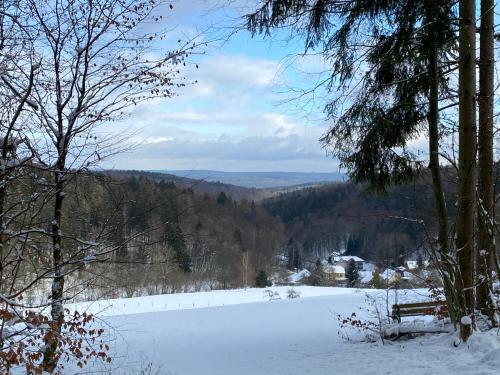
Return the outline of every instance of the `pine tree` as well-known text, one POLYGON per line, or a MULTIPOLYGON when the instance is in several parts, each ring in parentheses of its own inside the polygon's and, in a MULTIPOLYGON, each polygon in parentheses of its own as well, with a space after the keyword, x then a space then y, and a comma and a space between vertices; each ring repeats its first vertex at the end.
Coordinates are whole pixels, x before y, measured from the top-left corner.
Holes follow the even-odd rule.
POLYGON ((318 258, 315 265, 315 268, 311 274, 308 279, 308 284, 312 285, 313 286, 320 286, 324 284, 325 280, 325 275, 323 267, 321 262, 318 258))
POLYGON ((226 192, 220 192, 217 198, 217 203, 220 204, 224 204, 226 203, 228 199, 226 194, 224 193, 226 192))
POLYGON ((173 249, 175 255, 175 259, 180 269, 184 272, 191 272, 192 262, 191 258, 188 253, 186 244, 182 230, 178 224, 167 223, 166 234, 166 241, 169 246, 173 249))
POLYGON ((259 288, 264 288, 270 285, 269 284, 267 273, 263 270, 260 270, 257 274, 256 279, 255 286, 259 288))
POLYGON ((289 0, 266 0, 258 10, 247 17, 247 26, 251 31, 270 33, 270 29, 287 26, 301 35, 306 35, 306 50, 317 47, 331 64, 331 79, 327 81, 327 90, 335 96, 324 110, 335 123, 322 139, 323 143, 340 162, 354 181, 368 181, 373 189, 385 191, 387 186, 410 180, 419 175, 425 163, 409 149, 409 141, 427 130, 429 142, 429 162, 438 223, 438 244, 432 247, 439 261, 437 265, 441 275, 452 321, 458 325, 462 316, 471 312, 472 281, 471 250, 473 244, 471 212, 474 208, 473 179, 474 174, 475 130, 473 125, 475 86, 474 70, 475 58, 475 22, 473 14, 474 0, 459 0, 460 30, 458 40, 456 29, 456 2, 448 0, 414 2, 409 0, 360 0, 344 2, 289 0), (455 106, 456 91, 448 86, 455 80, 449 78, 457 66, 455 56, 459 54, 459 124, 459 211, 457 215, 457 240, 454 245, 460 250, 458 270, 453 261, 452 244, 449 237, 448 215, 441 176, 439 143, 442 132, 439 115, 441 109, 455 106), (345 107, 345 99, 341 94, 346 91, 350 93, 349 106, 345 107), (361 88, 353 94, 353 86, 361 88), (338 114, 338 108, 346 109, 338 114))
POLYGON ((382 283, 381 276, 377 267, 375 270, 373 272, 372 284, 375 289, 382 289, 382 283))
POLYGON ((324 110, 335 123, 322 139, 324 145, 346 168, 351 178, 357 181, 369 181, 374 188, 384 191, 389 184, 407 181, 417 176, 423 165, 418 156, 411 152, 408 142, 421 133, 428 122, 433 134, 432 154, 439 145, 438 118, 438 102, 444 98, 450 98, 448 74, 450 70, 450 57, 456 49, 456 36, 452 21, 455 17, 453 2, 448 0, 415 2, 408 0, 362 0, 343 2, 315 0, 311 2, 300 0, 270 0, 261 2, 262 6, 247 17, 247 26, 251 31, 270 33, 273 28, 288 26, 298 34, 306 36, 305 49, 319 49, 331 66, 330 77, 326 84, 333 97, 324 110), (337 105, 345 102, 344 91, 348 91, 355 96, 349 99, 351 106, 337 105), (352 84, 361 89, 353 92, 352 84), (339 113, 339 108, 346 108, 339 113))
POLYGON ((349 260, 346 272, 347 284, 348 287, 355 287, 358 285, 359 275, 357 266, 354 260, 352 259, 350 260, 349 260))

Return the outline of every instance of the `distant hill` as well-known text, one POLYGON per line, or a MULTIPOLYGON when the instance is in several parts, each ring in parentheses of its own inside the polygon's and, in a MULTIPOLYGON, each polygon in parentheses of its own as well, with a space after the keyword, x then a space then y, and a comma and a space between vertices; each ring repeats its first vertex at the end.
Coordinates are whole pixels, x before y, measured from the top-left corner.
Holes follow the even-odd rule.
POLYGON ((164 173, 190 179, 201 180, 212 182, 220 182, 224 184, 236 185, 248 188, 267 189, 279 189, 302 185, 302 187, 310 185, 316 185, 325 183, 342 181, 345 176, 341 173, 337 172, 327 173, 305 172, 231 172, 208 170, 165 170, 161 171, 151 171, 155 173, 164 173))
POLYGON ((111 170, 104 173, 117 178, 129 178, 133 176, 143 176, 151 179, 157 182, 162 181, 174 183, 177 187, 185 189, 191 188, 194 192, 201 194, 205 194, 215 195, 223 192, 234 200, 238 201, 245 200, 258 202, 266 198, 269 198, 277 194, 275 192, 240 186, 219 182, 215 182, 203 179, 197 179, 191 176, 179 176, 162 172, 153 172, 133 170, 111 170))

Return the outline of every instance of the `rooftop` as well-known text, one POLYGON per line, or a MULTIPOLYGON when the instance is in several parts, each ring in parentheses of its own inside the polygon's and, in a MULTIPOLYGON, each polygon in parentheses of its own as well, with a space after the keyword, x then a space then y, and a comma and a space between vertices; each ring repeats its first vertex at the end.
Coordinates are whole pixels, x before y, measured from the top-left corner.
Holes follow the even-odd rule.
POLYGON ((357 256, 339 255, 332 255, 332 260, 335 262, 347 262, 351 260, 353 260, 356 262, 364 262, 364 259, 361 258, 357 256))

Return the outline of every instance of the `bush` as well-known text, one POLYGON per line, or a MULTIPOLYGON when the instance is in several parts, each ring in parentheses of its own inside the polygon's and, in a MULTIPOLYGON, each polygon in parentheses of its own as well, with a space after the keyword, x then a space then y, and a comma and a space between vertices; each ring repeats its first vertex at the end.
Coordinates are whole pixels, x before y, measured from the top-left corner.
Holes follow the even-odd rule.
POLYGON ((271 285, 269 284, 267 273, 264 271, 262 270, 258 272, 256 278, 255 286, 260 288, 264 288, 271 285))
POLYGON ((267 289, 264 291, 264 295, 269 299, 269 301, 278 300, 282 299, 281 298, 280 294, 277 291, 275 292, 269 289, 267 289))
POLYGON ((289 288, 287 291, 287 298, 290 299, 295 299, 300 297, 300 292, 298 292, 294 289, 293 288, 289 288))
POLYGON ((371 283, 374 289, 383 289, 381 277, 379 272, 378 269, 375 269, 373 273, 373 277, 371 283))

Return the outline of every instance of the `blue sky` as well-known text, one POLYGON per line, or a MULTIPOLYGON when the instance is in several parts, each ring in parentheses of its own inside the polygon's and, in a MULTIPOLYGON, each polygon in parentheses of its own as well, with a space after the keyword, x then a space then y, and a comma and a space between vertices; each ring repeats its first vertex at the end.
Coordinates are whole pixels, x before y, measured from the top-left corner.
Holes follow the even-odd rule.
MULTIPOLYGON (((246 31, 241 31, 229 38, 210 43, 204 56, 194 57, 200 68, 189 66, 185 72, 188 79, 199 82, 178 91, 178 96, 174 98, 157 100, 139 105, 126 120, 114 127, 115 131, 132 133, 127 141, 138 145, 131 151, 116 156, 102 164, 106 168, 129 169, 207 169, 231 171, 301 171, 329 172, 338 171, 338 164, 326 155, 318 140, 326 129, 326 125, 322 118, 322 101, 288 100, 293 96, 288 87, 306 88, 319 78, 324 63, 316 58, 291 58, 302 51, 300 40, 287 41, 287 35, 281 34, 272 39, 254 38, 246 31)), ((224 36, 236 25, 242 21, 237 17, 245 12, 241 4, 252 3, 244 1, 225 2, 220 0, 173 1, 174 7, 168 20, 174 39, 196 35, 208 40, 224 36)))

